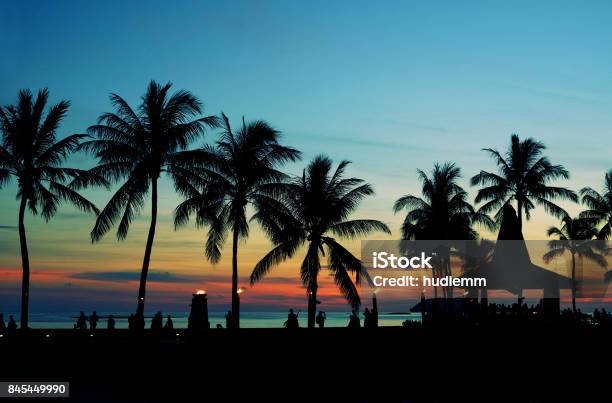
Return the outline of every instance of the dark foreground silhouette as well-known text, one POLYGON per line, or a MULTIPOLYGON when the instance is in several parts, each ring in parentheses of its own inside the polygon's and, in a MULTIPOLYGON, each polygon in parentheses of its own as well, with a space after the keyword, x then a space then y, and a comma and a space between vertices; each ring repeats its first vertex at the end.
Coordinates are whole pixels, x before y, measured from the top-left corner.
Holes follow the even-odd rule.
POLYGON ((120 330, 98 329, 94 332, 69 330, 31 331, 25 336, 0 338, 1 376, 2 380, 54 380, 71 382, 71 401, 90 402, 166 401, 171 402, 216 401, 302 401, 373 402, 452 401, 457 400, 492 401, 487 388, 495 388, 495 401, 549 401, 561 393, 569 399, 573 390, 581 394, 582 399, 605 385, 600 365, 610 360, 610 331, 597 328, 572 328, 559 324, 543 327, 508 326, 503 328, 450 327, 444 328, 396 328, 250 329, 212 329, 195 334, 185 330, 157 333, 150 329, 136 333, 120 330), (558 377, 571 374, 572 388, 559 386, 558 377), (317 392, 307 386, 311 381, 326 388, 317 392))
POLYGON ((510 327, 528 329, 550 327, 568 329, 589 329, 612 330, 612 313, 604 309, 595 309, 592 314, 583 313, 580 309, 575 310, 567 308, 556 314, 547 312, 543 302, 536 304, 517 303, 509 304, 490 303, 484 304, 476 299, 463 298, 445 299, 423 299, 410 310, 414 312, 420 312, 422 316, 422 322, 404 321, 404 327, 417 327, 424 326, 430 328, 441 327, 452 327, 497 328, 502 329, 510 327))

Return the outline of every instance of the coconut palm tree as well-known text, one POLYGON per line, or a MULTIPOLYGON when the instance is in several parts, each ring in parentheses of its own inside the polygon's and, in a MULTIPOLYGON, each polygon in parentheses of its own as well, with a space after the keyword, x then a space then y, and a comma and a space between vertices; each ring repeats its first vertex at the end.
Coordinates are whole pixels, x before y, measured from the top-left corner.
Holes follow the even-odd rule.
POLYGON ((117 239, 122 241, 127 236, 130 224, 137 213, 143 208, 147 195, 151 194, 151 218, 141 272, 136 315, 138 327, 144 327, 144 314, 146 283, 157 220, 158 182, 163 172, 169 176, 176 188, 180 188, 185 179, 195 176, 191 171, 199 164, 198 151, 188 150, 189 146, 203 134, 206 127, 216 127, 218 119, 213 116, 194 118, 202 113, 202 103, 193 95, 184 89, 169 95, 171 84, 162 85, 151 81, 136 111, 119 95, 111 94, 110 101, 116 112, 101 114, 97 123, 86 130, 97 139, 83 143, 80 148, 94 153, 100 163, 90 171, 114 182, 121 182, 120 186, 100 213, 91 234, 92 242, 98 242, 118 220, 117 239))
POLYGON ((34 215, 40 213, 47 222, 52 218, 61 202, 67 202, 86 212, 98 213, 96 206, 78 193, 79 189, 91 185, 108 185, 104 179, 84 170, 64 167, 63 164, 77 148, 86 135, 72 135, 57 141, 56 133, 69 108, 69 101, 62 101, 49 108, 45 118, 44 114, 49 94, 47 89, 41 89, 35 99, 29 90, 23 90, 19 92, 17 104, 0 108, 0 129, 2 136, 2 145, 0 145, 0 187, 10 182, 13 177, 17 180, 17 198, 19 202, 18 225, 22 263, 21 329, 28 329, 28 312, 30 273, 30 268, 25 226, 25 213, 27 208, 34 215))
POLYGON ((495 217, 499 220, 503 206, 515 200, 517 204, 517 211, 520 229, 522 230, 523 213, 526 219, 530 218, 531 212, 537 205, 543 207, 549 213, 559 218, 566 215, 566 211, 550 200, 556 199, 578 201, 577 195, 572 191, 562 187, 547 186, 549 182, 558 179, 569 179, 569 172, 561 165, 552 165, 546 156, 542 155, 545 145, 530 138, 521 141, 518 135, 512 134, 510 146, 504 157, 499 151, 489 148, 484 149, 495 161, 498 166, 499 174, 483 171, 471 178, 471 186, 481 185, 485 186, 479 190, 475 200, 476 203, 487 202, 480 207, 479 212, 487 214, 497 210, 495 217))
POLYGON ((594 219, 597 225, 603 222, 603 225, 597 235, 598 239, 603 240, 610 239, 612 236, 612 169, 606 173, 604 183, 603 193, 601 194, 589 187, 585 187, 579 191, 582 196, 582 203, 586 205, 589 209, 582 212, 580 217, 594 219))
POLYGON ((576 255, 587 258, 603 268, 607 268, 607 263, 604 255, 606 248, 601 241, 594 240, 597 234, 594 220, 589 218, 572 218, 566 215, 562 220, 563 225, 560 227, 551 226, 547 232, 548 236, 556 236, 557 240, 551 240, 548 244, 550 250, 543 255, 544 262, 548 262, 569 252, 571 256, 572 302, 572 309, 576 313, 576 291, 577 287, 576 276, 576 255))
MULTIPOLYGON (((462 264, 462 269, 464 273, 470 276, 483 271, 492 261, 494 256, 495 246, 495 242, 482 239, 482 240, 466 243, 465 248, 459 251, 458 255, 461 256, 462 264)), ((488 300, 488 291, 486 287, 483 287, 479 290, 482 303, 488 300)), ((467 295, 471 298, 475 297, 478 290, 476 289, 468 289, 467 295)))
POLYGON ((282 165, 300 158, 301 153, 295 149, 279 144, 281 133, 262 120, 246 123, 243 118, 242 124, 237 131, 233 130, 226 115, 222 114, 221 125, 224 131, 215 146, 208 146, 200 151, 207 165, 197 171, 198 177, 189 178, 181 190, 186 199, 175 209, 175 224, 177 228, 187 223, 191 214, 195 214, 197 226, 209 225, 208 235, 205 247, 205 253, 209 261, 216 263, 221 259, 221 250, 228 232, 232 233, 232 315, 231 326, 237 329, 240 325, 240 319, 238 279, 238 245, 240 240, 249 237, 249 221, 247 217, 247 206, 252 204, 257 212, 278 190, 280 185, 289 177, 277 169, 282 165))
MULTIPOLYGON (((422 187, 422 197, 407 195, 400 198, 396 201, 393 208, 396 214, 405 209, 409 210, 402 224, 402 239, 407 240, 470 240, 477 239, 478 235, 473 226, 477 224, 483 225, 491 230, 494 226, 493 221, 485 214, 476 211, 467 200, 468 194, 457 182, 461 176, 460 168, 453 163, 447 162, 441 165, 436 163, 431 173, 431 177, 421 170, 417 170, 422 187)), ((450 275, 450 250, 439 250, 437 255, 440 260, 436 275, 450 275)), ((445 294, 452 294, 452 289, 444 289, 445 294)))
POLYGON ((310 162, 301 177, 294 178, 291 182, 284 186, 284 191, 278 199, 266 199, 254 217, 260 223, 275 245, 256 265, 251 275, 251 284, 258 282, 274 267, 295 255, 300 247, 306 244, 306 254, 302 262, 300 272, 302 281, 308 293, 308 327, 313 328, 315 323, 318 283, 318 276, 322 268, 321 257, 327 256, 329 270, 341 292, 354 309, 358 309, 360 305, 360 298, 356 287, 362 274, 362 262, 337 241, 335 237, 349 239, 355 239, 375 231, 380 231, 390 234, 389 228, 381 221, 366 219, 348 220, 349 216, 357 207, 363 198, 374 194, 373 188, 362 180, 355 178, 344 178, 344 173, 349 161, 342 161, 332 175, 332 162, 328 157, 318 156, 310 162), (355 278, 355 283, 351 277, 351 273, 355 278))

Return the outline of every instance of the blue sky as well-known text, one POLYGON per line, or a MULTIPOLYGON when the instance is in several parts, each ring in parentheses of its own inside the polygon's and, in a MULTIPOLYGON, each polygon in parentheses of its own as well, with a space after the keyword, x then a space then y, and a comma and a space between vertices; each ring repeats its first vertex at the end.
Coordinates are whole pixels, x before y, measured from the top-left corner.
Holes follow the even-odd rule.
MULTIPOLYGON (((116 92, 135 105, 150 79, 173 82, 176 88, 187 88, 203 100, 206 114, 227 113, 234 122, 242 117, 266 119, 283 132, 286 143, 302 150, 306 159, 323 152, 338 160, 346 158, 354 162, 349 173, 372 182, 378 194, 363 204, 360 214, 385 220, 397 231, 401 218, 391 213, 392 202, 405 193, 418 193, 415 168, 429 170, 435 161, 453 160, 463 168, 465 182, 481 168, 493 170, 493 163, 480 149, 484 147, 505 148, 513 131, 545 142, 552 162, 566 165, 573 177, 562 185, 577 189, 587 185, 600 188, 605 170, 611 168, 612 130, 612 2, 519 1, 505 2, 339 1, 58 1, 3 1, 0 17, 0 104, 14 103, 18 89, 49 87, 53 102, 67 98, 73 103, 59 136, 84 131, 101 113, 109 110, 108 93, 116 92)), ((16 225, 16 204, 12 187, 0 192, 0 226, 16 225)), ((0 266, 17 264, 10 251, 17 242, 11 231, 0 229, 0 266)), ((540 211, 524 229, 529 238, 544 238, 544 228, 557 222, 540 211)), ((179 199, 168 191, 161 199, 161 214, 168 217, 179 199)), ((53 222, 46 226, 33 218, 32 228, 57 235, 65 224, 53 222)), ((134 267, 138 266, 143 239, 134 234, 134 267)), ((92 191, 88 194, 100 205, 107 200, 108 194, 92 191)), ((86 167, 94 162, 86 156, 78 156, 71 163, 86 167)), ((303 162, 286 168, 296 173, 302 169, 303 162)), ((86 239, 89 227, 72 236, 86 239)), ((77 226, 91 226, 91 218, 80 222, 77 226)), ((62 209, 67 218, 72 209, 62 209)))
MULTIPOLYGON (((575 2, 465 2, 458 8, 454 2, 323 2, 311 1, 125 2, 18 1, 6 3, 0 40, 6 57, 0 63, 0 103, 13 102, 18 88, 49 86, 54 99, 68 98, 74 104, 64 126, 64 132, 83 131, 101 112, 109 109, 108 93, 113 91, 136 103, 149 79, 174 82, 177 87, 189 89, 202 98, 209 113, 224 111, 232 117, 265 118, 286 133, 287 142, 303 149, 308 157, 323 151, 337 158, 362 160, 370 165, 366 171, 376 176, 413 175, 413 166, 428 167, 432 161, 453 158, 469 173, 488 162, 479 149, 485 146, 505 147, 511 131, 547 142, 553 156, 567 165, 582 158, 574 153, 592 154, 595 149, 581 147, 575 136, 605 142, 609 138, 612 79, 610 3, 594 1, 582 6, 575 2), (412 161, 407 170, 397 157, 412 161)), ((572 168, 606 169, 605 155, 592 155, 572 168)))

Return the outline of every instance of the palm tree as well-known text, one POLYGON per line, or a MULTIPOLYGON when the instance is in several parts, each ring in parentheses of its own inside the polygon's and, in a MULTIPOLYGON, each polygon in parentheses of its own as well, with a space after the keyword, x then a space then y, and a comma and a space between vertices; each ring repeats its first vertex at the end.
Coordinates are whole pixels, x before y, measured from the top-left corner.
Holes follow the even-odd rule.
POLYGON ((249 222, 246 209, 248 205, 253 205, 256 211, 277 192, 281 183, 287 179, 286 175, 277 169, 281 165, 300 158, 301 153, 295 149, 279 144, 281 133, 262 120, 247 123, 243 120, 239 130, 234 132, 226 115, 222 114, 221 125, 224 131, 215 146, 208 146, 201 150, 206 166, 197 171, 198 176, 188 178, 181 190, 186 199, 175 209, 175 226, 179 227, 187 223, 191 214, 196 214, 196 226, 210 225, 204 252, 210 262, 216 263, 220 260, 222 247, 228 232, 232 233, 232 317, 231 326, 237 329, 240 325, 240 319, 238 279, 238 245, 240 240, 249 237, 249 222))
POLYGON ((548 242, 549 250, 543 256, 545 262, 549 262, 554 259, 561 256, 567 252, 571 255, 572 269, 571 273, 572 283, 572 307, 574 312, 576 312, 576 288, 577 284, 576 279, 576 255, 590 259, 598 265, 604 268, 608 265, 602 253, 597 252, 605 252, 605 248, 602 242, 594 240, 597 234, 593 219, 585 218, 572 218, 566 215, 562 220, 563 225, 560 227, 551 226, 547 232, 548 236, 556 236, 557 240, 552 240, 548 242))
POLYGON ((348 220, 349 215, 353 212, 364 197, 375 194, 372 187, 361 179, 353 178, 344 178, 344 172, 350 161, 342 161, 331 175, 332 161, 324 156, 318 156, 310 162, 301 177, 295 178, 284 187, 284 192, 277 200, 267 199, 255 216, 271 239, 275 246, 256 265, 251 275, 251 284, 258 282, 275 266, 294 256, 300 247, 307 244, 307 251, 301 265, 301 279, 307 290, 308 296, 308 327, 313 328, 315 323, 318 283, 318 276, 321 270, 321 257, 326 255, 327 249, 328 268, 341 292, 354 309, 359 309, 360 299, 356 286, 360 283, 362 272, 362 262, 338 242, 334 237, 354 239, 374 231, 380 231, 390 234, 389 228, 382 222, 368 219, 348 220), (355 277, 355 284, 351 277, 352 273, 355 277))
POLYGON ((193 176, 192 170, 199 164, 198 152, 186 149, 203 134, 205 127, 217 127, 217 118, 212 116, 193 119, 202 112, 202 103, 188 91, 181 90, 169 95, 171 83, 163 85, 151 81, 139 107, 135 110, 119 95, 111 94, 110 101, 116 112, 101 114, 97 124, 89 127, 87 131, 98 138, 82 144, 81 148, 94 153, 100 164, 90 171, 114 182, 124 181, 98 216, 91 234, 92 242, 97 242, 107 233, 118 219, 117 239, 122 241, 127 235, 132 218, 143 208, 147 194, 151 191, 151 218, 141 272, 136 315, 138 327, 144 327, 144 314, 146 283, 157 220, 158 180, 164 171, 173 181, 177 189, 186 178, 193 176))
POLYGON ((542 155, 545 145, 530 138, 521 141, 518 135, 514 134, 511 137, 511 144, 504 158, 499 151, 490 148, 484 149, 495 161, 499 169, 499 174, 483 171, 471 178, 471 186, 481 185, 486 186, 479 190, 475 200, 476 204, 486 200, 486 203, 480 207, 479 211, 486 214, 498 210, 495 217, 500 220, 502 207, 516 200, 519 227, 522 231, 523 212, 527 221, 536 205, 542 206, 548 212, 557 217, 561 218, 566 215, 565 210, 552 202, 553 199, 569 200, 575 202, 579 201, 577 195, 572 191, 562 187, 547 186, 548 182, 561 178, 568 179, 570 173, 561 165, 552 165, 546 156, 542 155))
POLYGON ((612 235, 612 169, 605 174, 603 194, 601 194, 589 187, 586 187, 580 190, 582 197, 582 203, 586 205, 589 209, 582 212, 580 217, 594 219, 597 224, 603 223, 602 227, 597 234, 597 238, 601 240, 609 239, 612 235))
MULTIPOLYGON (((401 227, 403 240, 470 240, 477 239, 478 233, 472 228, 476 224, 480 224, 490 229, 494 227, 493 221, 485 214, 475 211, 473 207, 467 200, 468 194, 457 182, 461 175, 460 168, 453 163, 447 162, 442 165, 436 163, 431 173, 431 177, 421 170, 417 170, 422 187, 422 198, 414 195, 405 195, 396 201, 393 207, 395 214, 407 208, 408 212, 401 227)), ((444 268, 437 275, 450 275, 450 250, 440 250, 438 255, 441 260, 439 267, 444 268)), ((453 289, 445 289, 446 296, 450 298, 453 289)))
MULTIPOLYGON (((459 254, 462 259, 462 269, 465 275, 471 276, 481 273, 493 260, 495 248, 495 242, 483 239, 479 241, 470 242, 465 245, 465 249, 460 251, 459 254)), ((484 303, 488 298, 488 291, 486 287, 482 287, 479 291, 480 291, 481 302, 484 303)), ((467 295, 472 298, 476 295, 477 289, 468 289, 467 295)))
POLYGON ((78 193, 79 189, 91 185, 107 185, 105 180, 84 170, 62 167, 63 163, 77 148, 81 140, 88 136, 82 135, 72 135, 57 141, 56 136, 57 130, 69 107, 69 101, 62 101, 50 108, 43 120, 49 92, 46 88, 39 91, 35 99, 29 90, 20 90, 17 104, 0 108, 0 128, 2 135, 2 145, 0 145, 0 187, 15 178, 18 186, 17 197, 20 202, 19 208, 18 223, 22 265, 21 329, 28 329, 28 315, 30 268, 25 226, 25 217, 26 207, 34 215, 40 214, 48 222, 56 212, 59 204, 65 200, 85 212, 99 213, 95 205, 78 193))

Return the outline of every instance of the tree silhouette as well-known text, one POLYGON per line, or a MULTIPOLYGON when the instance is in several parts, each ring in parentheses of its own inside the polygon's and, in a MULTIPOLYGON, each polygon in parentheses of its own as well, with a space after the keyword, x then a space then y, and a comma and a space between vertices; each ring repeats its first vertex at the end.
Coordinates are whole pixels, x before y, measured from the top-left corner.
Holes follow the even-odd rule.
POLYGON ((576 255, 587 258, 604 268, 608 265, 602 252, 605 252, 606 248, 601 241, 594 240, 597 234, 593 219, 585 218, 572 218, 566 215, 562 220, 563 225, 560 227, 551 226, 547 232, 548 236, 555 236, 559 239, 548 241, 549 251, 543 255, 543 259, 547 263, 556 258, 561 256, 567 252, 571 254, 572 302, 572 307, 574 312, 576 312, 576 290, 577 286, 576 277, 576 263, 575 259, 576 255))
POLYGON ((605 240, 612 237, 612 169, 607 172, 605 176, 603 193, 601 194, 589 187, 586 187, 580 190, 582 197, 582 203, 586 205, 589 209, 582 212, 580 216, 584 218, 589 218, 594 219, 597 224, 604 223, 597 235, 598 239, 605 240))
POLYGON ((222 114, 221 125, 224 131, 215 146, 208 146, 200 150, 205 166, 197 171, 198 176, 188 178, 181 190, 186 199, 175 209, 175 226, 180 227, 188 222, 190 215, 195 214, 197 226, 209 225, 209 229, 205 249, 205 253, 210 262, 217 263, 221 257, 221 249, 228 232, 232 232, 232 326, 237 329, 240 325, 238 287, 238 244, 240 239, 247 239, 249 232, 249 222, 246 209, 251 204, 257 211, 270 200, 278 192, 283 181, 288 177, 276 168, 286 163, 300 158, 300 151, 279 144, 281 134, 264 121, 243 122, 239 129, 234 132, 226 115, 222 114))
MULTIPOLYGON (((457 255, 461 257, 462 263, 462 269, 465 274, 470 275, 481 272, 486 269, 487 266, 490 265, 493 260, 496 243, 492 241, 481 239, 482 240, 466 243, 464 248, 459 249, 457 255)), ((485 286, 479 289, 481 300, 486 300, 488 297, 488 290, 485 286)), ((468 297, 473 298, 477 296, 477 289, 468 289, 467 292, 468 297)))
POLYGON ((62 101, 48 109, 47 116, 43 117, 49 94, 47 89, 41 89, 35 99, 29 90, 23 90, 19 92, 17 104, 0 107, 0 128, 2 135, 2 144, 0 148, 0 187, 10 182, 13 177, 17 180, 17 198, 20 202, 18 220, 18 224, 22 264, 21 329, 28 329, 28 315, 30 268, 25 226, 25 212, 27 207, 34 216, 40 213, 47 222, 52 218, 61 202, 67 202, 86 212, 99 213, 95 205, 79 194, 78 190, 90 185, 108 185, 104 179, 92 173, 79 169, 63 167, 63 163, 77 148, 81 140, 89 136, 83 135, 71 135, 60 140, 56 140, 56 132, 69 107, 69 101, 62 101))
POLYGON ((307 290, 308 296, 308 327, 313 328, 315 323, 318 283, 318 276, 322 268, 320 259, 327 254, 328 268, 340 290, 353 308, 358 309, 360 305, 360 298, 356 287, 363 273, 361 261, 338 242, 334 237, 349 239, 355 239, 375 231, 380 231, 390 234, 389 228, 382 222, 368 219, 348 220, 349 215, 355 210, 364 197, 375 194, 372 187, 361 179, 353 178, 344 178, 344 173, 349 161, 342 161, 332 175, 332 161, 324 156, 318 156, 309 163, 302 176, 294 179, 284 186, 283 193, 275 200, 267 199, 254 217, 262 226, 275 246, 256 265, 251 275, 251 285, 259 281, 275 266, 295 255, 299 248, 306 244, 307 250, 300 269, 301 279, 307 290), (351 278, 351 274, 355 276, 355 284, 351 278))
POLYGON ((530 218, 532 210, 538 205, 543 207, 549 213, 559 218, 563 217, 567 214, 564 209, 555 204, 551 200, 556 199, 578 201, 577 195, 572 191, 562 187, 555 187, 546 185, 552 180, 569 178, 569 172, 561 165, 552 165, 548 159, 541 154, 546 147, 542 143, 529 138, 521 141, 518 135, 514 134, 511 137, 511 144, 504 157, 499 151, 490 148, 484 149, 495 161, 498 166, 499 174, 483 171, 471 178, 472 186, 481 185, 485 186, 479 190, 475 200, 476 204, 485 201, 487 202, 478 209, 483 213, 487 214, 497 210, 495 217, 500 220, 502 207, 516 199, 519 226, 522 231, 523 211, 527 220, 530 218))
POLYGON ((151 190, 151 218, 141 272, 136 315, 138 327, 144 328, 144 314, 146 283, 157 220, 158 181, 162 173, 166 173, 172 180, 176 188, 180 190, 186 179, 194 176, 193 169, 200 164, 197 151, 186 149, 203 134, 206 127, 217 127, 218 119, 212 116, 193 119, 203 111, 200 101, 188 91, 181 90, 169 95, 171 84, 162 85, 151 81, 137 110, 132 109, 120 95, 111 94, 110 101, 116 112, 101 114, 97 124, 89 127, 87 131, 98 138, 82 144, 80 148, 94 153, 100 163, 90 171, 111 181, 122 183, 99 215, 91 234, 92 242, 97 242, 107 233, 118 219, 117 239, 122 241, 127 236, 130 224, 138 212, 143 208, 147 195, 151 190))
MULTIPOLYGON (((396 214, 405 209, 408 211, 401 228, 403 240, 470 240, 477 239, 478 233, 472 228, 476 223, 490 229, 494 229, 494 223, 487 215, 476 211, 467 200, 468 194, 457 182, 461 175, 460 168, 453 163, 447 162, 442 165, 436 163, 431 173, 431 177, 421 170, 417 170, 422 187, 421 191, 422 197, 407 195, 400 198, 396 201, 393 208, 396 214)), ((434 275, 450 275, 450 251, 444 248, 438 251, 439 269, 434 275)), ((452 289, 444 288, 447 297, 452 296, 452 289)))

